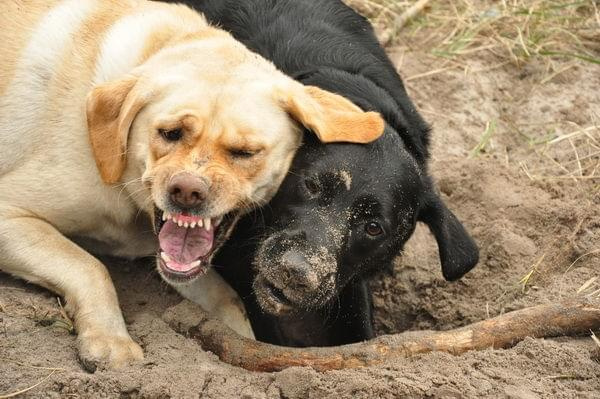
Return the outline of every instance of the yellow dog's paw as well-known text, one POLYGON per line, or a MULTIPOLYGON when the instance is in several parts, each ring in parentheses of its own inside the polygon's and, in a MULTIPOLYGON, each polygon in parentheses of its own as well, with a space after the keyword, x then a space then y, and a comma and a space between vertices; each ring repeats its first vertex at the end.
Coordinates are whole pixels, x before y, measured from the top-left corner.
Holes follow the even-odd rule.
POLYGON ((93 373, 100 365, 112 368, 121 368, 132 362, 142 360, 143 358, 143 349, 129 337, 118 336, 105 334, 91 334, 87 335, 79 336, 79 359, 83 367, 89 372, 93 373))

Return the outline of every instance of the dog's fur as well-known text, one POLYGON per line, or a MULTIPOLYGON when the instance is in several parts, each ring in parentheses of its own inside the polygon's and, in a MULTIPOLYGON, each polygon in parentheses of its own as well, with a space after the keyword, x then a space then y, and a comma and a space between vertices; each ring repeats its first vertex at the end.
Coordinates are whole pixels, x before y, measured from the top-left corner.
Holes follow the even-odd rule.
POLYGON ((373 273, 388 268, 414 230, 417 220, 426 223, 437 240, 444 277, 449 280, 458 279, 474 267, 478 259, 477 247, 459 222, 438 196, 427 173, 429 130, 411 102, 395 69, 378 43, 368 22, 338 0, 191 0, 184 2, 198 9, 249 47, 272 61, 282 70, 305 84, 315 85, 344 95, 365 110, 376 110, 386 117, 386 129, 383 137, 370 145, 332 144, 323 146, 307 135, 279 192, 267 207, 245 218, 214 261, 220 271, 245 301, 255 333, 259 339, 274 343, 298 346, 342 344, 372 338, 371 299, 367 281, 373 273))
POLYGON ((88 252, 128 257, 155 255, 159 247, 153 229, 160 233, 161 256, 156 263, 166 279, 181 281, 205 272, 213 250, 224 240, 235 220, 248 204, 262 204, 272 196, 285 174, 302 136, 296 121, 310 128, 324 141, 368 142, 382 134, 383 123, 378 115, 362 111, 346 99, 314 87, 306 87, 277 71, 272 64, 251 52, 225 32, 208 26, 203 17, 185 6, 134 0, 5 0, 0 15, 0 153, 0 269, 57 292, 66 298, 68 311, 74 316, 82 361, 91 368, 100 360, 115 368, 142 356, 142 350, 128 335, 112 282, 105 267, 88 252), (191 207, 174 200, 183 189, 172 182, 193 182, 204 195, 191 207), (172 259, 162 241, 184 253, 196 244, 193 256, 201 259, 172 259), (194 226, 204 221, 204 228, 194 226))

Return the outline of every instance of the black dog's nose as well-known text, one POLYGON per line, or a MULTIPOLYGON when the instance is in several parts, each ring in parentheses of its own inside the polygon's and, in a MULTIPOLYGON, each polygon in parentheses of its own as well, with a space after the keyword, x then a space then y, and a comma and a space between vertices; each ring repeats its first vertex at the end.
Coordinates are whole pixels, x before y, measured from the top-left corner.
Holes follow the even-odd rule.
POLYGON ((316 291, 319 287, 319 279, 317 273, 314 271, 304 255, 300 252, 295 250, 289 250, 283 255, 281 260, 288 278, 288 286, 306 291, 316 291))
POLYGON ((198 206, 207 198, 209 186, 204 178, 202 178, 189 173, 179 173, 171 178, 167 188, 169 194, 172 201, 177 205, 183 208, 193 208, 198 206))

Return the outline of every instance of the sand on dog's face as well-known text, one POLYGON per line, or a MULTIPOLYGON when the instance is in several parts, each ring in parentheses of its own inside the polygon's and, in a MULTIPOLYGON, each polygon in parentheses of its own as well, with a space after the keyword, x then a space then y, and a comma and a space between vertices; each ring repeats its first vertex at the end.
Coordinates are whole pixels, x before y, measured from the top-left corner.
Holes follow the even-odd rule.
MULTIPOLYGON (((377 332, 386 333, 407 329, 450 328, 526 306, 559 299, 575 293, 587 280, 600 274, 600 257, 592 252, 600 246, 600 200, 597 183, 590 180, 530 180, 523 168, 532 176, 565 173, 544 155, 554 156, 573 170, 577 170, 573 149, 567 140, 548 147, 542 154, 539 147, 529 147, 523 135, 539 135, 556 128, 565 133, 593 126, 593 113, 600 101, 600 76, 595 65, 579 63, 545 85, 538 85, 541 67, 534 63, 526 68, 527 74, 511 65, 480 73, 452 70, 406 83, 410 94, 426 118, 434 125, 432 172, 447 203, 477 239, 481 249, 481 263, 461 281, 449 284, 442 279, 435 243, 421 226, 407 245, 405 255, 397 262, 393 276, 381 276, 374 281, 377 332), (468 159, 490 119, 498 123, 487 154, 468 159), (518 281, 538 265, 524 292, 518 281)), ((202 351, 194 342, 174 332, 161 318, 164 312, 182 299, 162 283, 150 265, 111 262, 111 271, 132 337, 143 345, 146 357, 143 365, 121 371, 100 370, 93 374, 84 373, 77 363, 75 338, 61 328, 59 308, 53 295, 0 274, 0 395, 29 387, 50 374, 53 370, 31 368, 35 366, 61 368, 30 393, 31 397, 81 396, 197 397, 212 398, 245 397, 252 398, 357 398, 409 396, 543 398, 597 397, 600 390, 600 365, 589 357, 595 347, 591 339, 526 340, 512 349, 471 352, 458 357, 438 352, 365 369, 319 373, 300 367, 273 374, 251 373, 222 364, 213 355, 202 351)), ((439 61, 422 51, 413 51, 400 68, 404 76, 413 76, 439 68, 439 61)), ((499 64, 497 59, 483 51, 478 59, 468 60, 472 72, 499 64)), ((587 158, 586 135, 572 137, 584 169, 591 158, 587 158)), ((402 48, 390 52, 397 61, 408 48, 402 48)), ((600 142, 600 130, 596 128, 585 131, 600 142)))

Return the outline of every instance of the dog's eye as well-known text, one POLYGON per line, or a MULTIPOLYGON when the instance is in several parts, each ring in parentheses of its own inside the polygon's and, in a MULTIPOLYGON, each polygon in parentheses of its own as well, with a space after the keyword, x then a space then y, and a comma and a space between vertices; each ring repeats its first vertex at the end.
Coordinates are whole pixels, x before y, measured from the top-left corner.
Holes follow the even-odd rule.
POLYGON ((315 195, 319 193, 321 189, 319 184, 313 179, 305 179, 305 181, 304 182, 307 189, 311 194, 315 195))
POLYGON ((183 137, 183 132, 181 128, 176 128, 178 129, 159 129, 159 134, 167 141, 173 142, 178 141, 183 137))
POLYGON ((229 153, 231 157, 236 158, 245 159, 250 158, 256 155, 259 151, 250 150, 246 149, 228 149, 229 153))
POLYGON ((375 222, 370 222, 365 225, 365 231, 369 236, 373 236, 373 237, 381 235, 383 233, 383 229, 379 223, 375 222))

